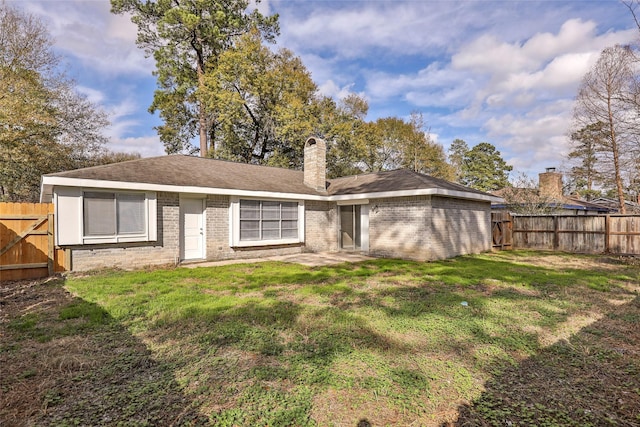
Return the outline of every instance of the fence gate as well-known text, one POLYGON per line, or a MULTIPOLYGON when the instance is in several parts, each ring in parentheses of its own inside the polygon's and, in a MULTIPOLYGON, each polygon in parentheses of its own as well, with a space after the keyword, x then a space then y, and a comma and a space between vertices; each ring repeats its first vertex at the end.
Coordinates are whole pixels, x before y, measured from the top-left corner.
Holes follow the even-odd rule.
POLYGON ((512 219, 509 212, 491 212, 492 226, 492 247, 497 250, 505 250, 512 249, 512 219))
POLYGON ((57 272, 65 270, 65 251, 54 248, 54 237, 53 204, 37 203, 0 203, 0 281, 38 278, 45 277, 57 272))

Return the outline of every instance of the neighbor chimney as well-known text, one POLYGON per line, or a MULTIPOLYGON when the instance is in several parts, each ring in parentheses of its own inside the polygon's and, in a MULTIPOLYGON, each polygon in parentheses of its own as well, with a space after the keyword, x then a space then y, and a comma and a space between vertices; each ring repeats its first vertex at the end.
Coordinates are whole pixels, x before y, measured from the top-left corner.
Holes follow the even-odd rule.
POLYGON ((546 169, 546 173, 539 173, 539 192, 540 196, 547 197, 556 200, 561 199, 563 195, 562 173, 556 172, 556 168, 551 167, 546 169))
POLYGON ((326 191, 326 144, 324 140, 312 137, 305 142, 304 151, 304 184, 318 191, 326 191))

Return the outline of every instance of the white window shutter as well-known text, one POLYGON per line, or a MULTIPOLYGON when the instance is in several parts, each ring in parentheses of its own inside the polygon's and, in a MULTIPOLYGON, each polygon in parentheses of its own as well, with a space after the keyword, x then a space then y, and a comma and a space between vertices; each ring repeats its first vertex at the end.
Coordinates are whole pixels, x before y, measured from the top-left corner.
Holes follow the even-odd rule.
POLYGON ((56 245, 73 245, 82 244, 82 230, 83 226, 82 219, 82 189, 71 187, 54 187, 55 215, 56 228, 55 233, 55 241, 56 245))
POLYGON ((147 192, 146 195, 148 206, 148 241, 157 241, 157 199, 156 192, 147 192))

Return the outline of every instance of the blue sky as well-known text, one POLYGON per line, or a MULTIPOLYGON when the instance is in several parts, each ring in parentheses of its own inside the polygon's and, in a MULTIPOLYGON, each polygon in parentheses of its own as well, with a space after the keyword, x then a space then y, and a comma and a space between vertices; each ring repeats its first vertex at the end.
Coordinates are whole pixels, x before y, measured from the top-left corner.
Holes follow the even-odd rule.
MULTIPOLYGON (((616 0, 540 1, 441 0, 437 1, 331 1, 263 0, 258 7, 265 13, 279 13, 281 33, 276 46, 289 48, 300 56, 323 94, 339 99, 352 91, 364 96, 371 106, 367 120, 390 116, 407 118, 414 109, 423 113, 434 139, 447 149, 454 138, 462 138, 471 146, 484 141, 494 144, 507 162, 514 166, 514 177, 521 172, 534 176, 545 167, 564 167, 574 98, 581 79, 605 46, 636 41, 639 33, 627 8, 616 0)), ((112 123, 107 132, 110 139, 109 148, 116 151, 136 151, 146 157, 165 153, 153 128, 160 120, 147 112, 155 89, 154 65, 135 44, 136 29, 127 17, 111 15, 109 0, 8 0, 12 3, 43 19, 56 41, 56 49, 66 61, 69 74, 77 81, 79 89, 108 112, 112 123)))

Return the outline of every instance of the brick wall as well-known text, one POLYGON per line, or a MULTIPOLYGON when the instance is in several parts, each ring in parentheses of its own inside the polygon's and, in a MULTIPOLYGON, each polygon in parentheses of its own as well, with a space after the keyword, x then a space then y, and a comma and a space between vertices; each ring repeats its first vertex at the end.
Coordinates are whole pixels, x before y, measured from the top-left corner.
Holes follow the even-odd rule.
POLYGON ((104 268, 138 268, 153 265, 175 264, 179 257, 179 199, 177 193, 157 193, 157 205, 158 241, 152 242, 128 243, 124 244, 92 245, 88 248, 84 247, 71 247, 72 253, 72 271, 83 271, 104 268))
POLYGON ((429 259, 429 237, 426 232, 431 219, 430 196, 409 197, 380 199, 371 199, 369 205, 369 240, 370 254, 374 256, 407 258, 420 260, 429 259))
POLYGON ((229 210, 230 202, 228 196, 224 196, 208 195, 206 205, 206 258, 211 260, 231 258, 233 253, 229 245, 229 210))
POLYGON ((208 195, 206 205, 206 260, 213 260, 243 259, 264 257, 289 254, 302 252, 302 245, 282 245, 266 247, 234 248, 229 246, 229 214, 230 200, 228 196, 208 195))
MULTIPOLYGON (((158 193, 157 207, 158 217, 158 241, 151 242, 99 245, 93 245, 89 248, 77 246, 72 248, 72 270, 77 271, 114 267, 127 269, 155 265, 176 264, 180 258, 180 234, 179 222, 180 218, 179 197, 178 193, 158 193)), ((205 226, 206 230, 206 260, 245 259, 299 253, 303 251, 303 244, 263 247, 241 248, 230 248, 229 243, 229 196, 209 195, 206 200, 205 226)), ((327 208, 320 203, 317 207, 317 212, 311 214, 315 221, 325 224, 322 219, 327 208)), ((311 232, 311 239, 315 241, 314 247, 322 248, 326 246, 318 236, 311 232)))
POLYGON ((370 226, 369 235, 371 256, 394 257, 422 260, 441 259, 469 253, 476 253, 489 250, 491 246, 490 231, 490 204, 459 199, 426 196, 380 199, 370 200, 370 226))
MULTIPOLYGON (((458 199, 424 196, 370 200, 369 237, 370 254, 374 256, 406 258, 421 260, 440 259, 458 255, 486 251, 491 249, 490 204, 458 199)), ((229 243, 229 197, 210 195, 206 201, 206 259, 211 260, 244 259, 306 252, 339 251, 337 235, 338 223, 336 204, 331 202, 307 201, 305 205, 305 244, 265 247, 243 248, 230 248, 229 243)), ((179 197, 177 193, 158 193, 158 242, 149 242, 112 245, 93 245, 89 248, 72 246, 72 269, 78 271, 109 267, 136 268, 152 265, 176 264, 180 256, 179 221, 179 197)))
POLYGON ((337 219, 337 210, 335 202, 305 201, 305 246, 304 250, 308 252, 323 252, 337 251, 338 247, 337 230, 338 230, 337 219))
POLYGON ((491 224, 490 203, 459 199, 439 197, 432 197, 432 226, 430 230, 431 240, 431 259, 442 259, 464 254, 480 253, 491 249, 491 224))

